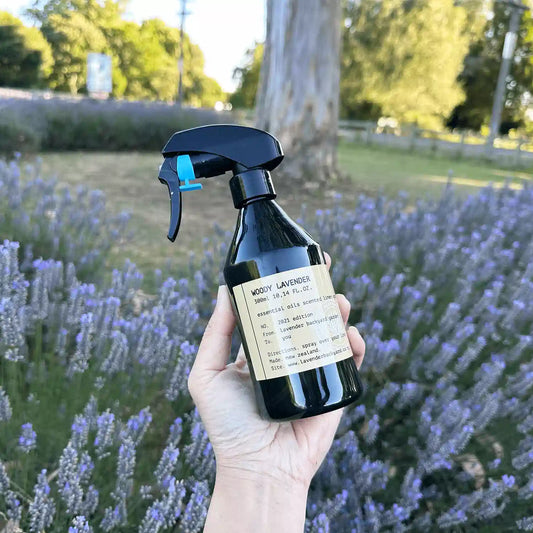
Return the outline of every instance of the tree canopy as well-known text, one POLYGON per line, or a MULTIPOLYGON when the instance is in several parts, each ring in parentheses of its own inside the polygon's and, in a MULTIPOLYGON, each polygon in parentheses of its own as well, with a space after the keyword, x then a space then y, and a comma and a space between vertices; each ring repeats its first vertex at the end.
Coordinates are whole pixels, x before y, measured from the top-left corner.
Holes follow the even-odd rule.
POLYGON ((250 109, 254 107, 259 80, 262 61, 264 50, 264 43, 256 43, 254 48, 247 50, 243 66, 239 67, 234 70, 233 77, 238 83, 238 87, 230 97, 230 101, 234 108, 246 108, 250 109))
POLYGON ((343 114, 348 117, 376 118, 382 115, 394 117, 404 122, 414 122, 427 127, 439 126, 463 99, 464 94, 457 80, 469 44, 465 34, 466 14, 464 9, 455 5, 453 0, 368 0, 361 2, 350 0, 345 6, 345 30, 343 36, 344 44, 341 65, 341 98, 343 114))
MULTIPOLYGON (((383 116, 391 116, 405 122, 414 122, 427 127, 440 127, 444 124, 454 127, 478 129, 489 121, 504 40, 508 27, 509 11, 502 3, 485 0, 346 0, 344 8, 343 48, 341 58, 340 108, 342 117, 373 120, 383 116)), ((523 119, 533 83, 533 18, 529 12, 523 16, 515 57, 507 85, 506 103, 503 116, 503 128, 519 125, 523 119)), ((242 66, 234 71, 240 85, 230 99, 235 107, 253 107, 262 59, 262 45, 256 45, 255 49, 248 51, 242 66)))
POLYGON ((52 69, 53 61, 51 48, 38 29, 25 27, 19 19, 6 12, 0 12, 0 85, 25 88, 43 86, 52 69))
MULTIPOLYGON (((508 30, 510 11, 503 3, 496 2, 490 17, 486 19, 481 32, 473 38, 459 78, 465 90, 466 100, 454 109, 448 124, 453 127, 478 129, 489 122, 496 83, 500 67, 505 35, 508 30)), ((513 63, 507 80, 504 110, 502 116, 502 131, 522 124, 533 82, 533 20, 530 13, 526 12, 522 17, 513 63)))
MULTIPOLYGON (((40 27, 25 28, 21 21, 7 14, 0 18, 0 85, 35 87, 40 83, 56 90, 77 94, 86 90, 87 67, 87 53, 92 52, 109 54, 112 58, 113 74, 113 96, 124 98, 173 101, 178 91, 178 61, 182 45, 179 30, 168 26, 160 19, 147 20, 140 24, 124 20, 123 16, 126 3, 122 0, 36 0, 28 13, 40 27)), ((185 103, 197 106, 213 106, 217 100, 224 100, 226 96, 216 81, 204 74, 204 57, 199 47, 191 42, 185 33, 183 45, 184 56, 183 93, 185 103)))

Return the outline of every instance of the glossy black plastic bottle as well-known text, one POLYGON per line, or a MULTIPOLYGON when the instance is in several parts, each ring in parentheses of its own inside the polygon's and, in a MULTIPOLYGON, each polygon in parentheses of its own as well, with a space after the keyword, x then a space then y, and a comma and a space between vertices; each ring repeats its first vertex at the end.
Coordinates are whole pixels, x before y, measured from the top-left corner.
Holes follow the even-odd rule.
MULTIPOLYGON (((289 217, 273 199, 271 194, 244 201, 239 213, 238 220, 224 270, 224 276, 235 306, 234 287, 249 281, 285 271, 314 265, 325 264, 325 259, 319 244, 289 217)), ((334 410, 353 402, 361 395, 362 387, 353 357, 321 367, 272 379, 256 380, 250 358, 248 364, 253 380, 258 403, 263 415, 276 420, 288 420, 309 417, 334 410)), ((241 334, 246 354, 250 353, 238 318, 241 334)))
POLYGON ((287 420, 309 417, 337 409, 356 400, 362 392, 361 382, 339 317, 331 284, 322 268, 308 268, 326 263, 319 245, 282 210, 274 200, 276 196, 270 173, 282 162, 284 155, 279 141, 265 131, 239 125, 210 125, 174 133, 162 150, 165 159, 159 170, 158 179, 168 187, 171 211, 168 238, 174 242, 179 231, 182 208, 182 192, 200 189, 197 179, 220 176, 229 171, 233 173, 230 184, 234 206, 240 210, 237 225, 224 270, 225 279, 233 301, 259 407, 264 416, 276 420, 287 420), (264 362, 270 362, 268 348, 260 348, 254 328, 268 328, 267 322, 261 322, 263 311, 251 313, 249 307, 284 298, 282 306, 270 308, 268 312, 286 313, 278 319, 292 323, 285 330, 285 339, 277 325, 267 330, 268 335, 281 335, 281 342, 291 339, 290 353, 284 352, 282 364, 265 372, 264 362), (319 338, 314 334, 319 322, 306 323, 304 318, 288 312, 301 304, 317 310, 322 327, 331 328, 328 345, 326 336, 319 338), (271 298, 249 298, 265 288, 254 281, 276 274, 282 283, 272 283, 276 288, 271 298), (251 332, 247 339, 237 305, 235 288, 248 282, 251 293, 245 294, 245 286, 241 286, 241 309, 251 332), (310 361, 318 361, 323 354, 330 361, 337 356, 342 360, 308 370, 310 361), (306 283, 306 288, 284 291, 278 289, 299 283, 306 283), (302 296, 305 290, 314 291, 310 299, 296 302, 293 298, 302 296), (255 358, 258 372, 264 372, 257 380, 250 354, 255 358), (312 359, 302 360, 307 355, 306 346, 312 346, 312 359), (295 277, 281 273, 302 268, 295 277), (294 371, 278 377, 280 371, 284 372, 290 368, 294 371), (256 342, 252 353, 247 342, 256 342), (296 328, 300 330, 293 340, 292 333, 296 328), (306 369, 297 373, 298 363, 306 369), (332 343, 340 352, 331 351, 332 343), (307 344, 307 338, 317 340, 307 344), (298 277, 302 270, 308 273, 298 277), (295 339, 305 339, 303 343, 295 339))

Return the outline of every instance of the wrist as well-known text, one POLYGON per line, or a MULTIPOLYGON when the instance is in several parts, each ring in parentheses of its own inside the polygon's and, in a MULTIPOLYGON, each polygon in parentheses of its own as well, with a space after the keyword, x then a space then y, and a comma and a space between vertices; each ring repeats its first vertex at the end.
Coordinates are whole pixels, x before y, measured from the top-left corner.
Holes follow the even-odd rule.
POLYGON ((274 531, 282 531, 288 533, 300 533, 304 532, 306 504, 309 485, 285 476, 278 476, 266 473, 259 473, 245 469, 219 466, 217 470, 215 485, 206 523, 204 533, 223 533, 227 532, 237 533, 253 531, 257 533, 270 533, 274 531))
POLYGON ((304 493, 306 496, 309 489, 311 478, 303 477, 289 474, 274 468, 265 468, 256 464, 245 465, 239 464, 238 466, 217 464, 216 473, 216 479, 225 485, 234 485, 239 486, 245 484, 255 487, 272 488, 277 488, 278 490, 282 487, 288 492, 296 494, 304 493))

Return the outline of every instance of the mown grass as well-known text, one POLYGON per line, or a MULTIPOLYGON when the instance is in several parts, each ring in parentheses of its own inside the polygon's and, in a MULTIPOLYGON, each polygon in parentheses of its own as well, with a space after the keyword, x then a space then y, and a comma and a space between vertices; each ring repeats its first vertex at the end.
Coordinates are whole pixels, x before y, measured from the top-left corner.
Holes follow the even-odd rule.
POLYGON ((513 186, 520 186, 523 180, 533 181, 533 169, 512 170, 499 167, 480 160, 467 159, 459 160, 412 152, 346 143, 342 143, 339 148, 339 160, 341 168, 351 176, 354 183, 373 191, 382 191, 388 195, 395 195, 400 191, 406 191, 414 198, 426 195, 438 195, 451 174, 459 194, 470 194, 491 183, 503 184, 508 178, 513 186))
MULTIPOLYGON (((112 263, 119 265, 126 256, 134 261, 150 280, 150 273, 170 260, 177 270, 186 264, 190 252, 202 253, 202 239, 209 236, 214 223, 229 231, 234 227, 237 213, 233 206, 226 178, 206 180, 203 191, 183 194, 183 215, 181 229, 177 242, 172 244, 166 238, 169 215, 169 203, 166 188, 157 181, 157 173, 162 157, 157 153, 100 153, 69 152, 43 154, 41 163, 44 177, 55 175, 60 182, 70 186, 84 185, 105 191, 109 208, 115 211, 127 210, 132 216, 131 224, 132 238, 127 241, 121 250, 113 252, 112 263)), ((306 204, 311 212, 316 209, 328 209, 335 203, 334 192, 341 192, 345 205, 351 205, 360 193, 374 194, 382 192, 392 197, 402 190, 409 193, 411 200, 428 195, 437 197, 451 174, 460 194, 469 194, 492 182, 502 185, 508 177, 513 185, 518 186, 522 180, 533 180, 533 171, 513 171, 500 169, 482 162, 470 160, 457 161, 435 156, 342 143, 339 148, 339 162, 342 171, 350 176, 351 181, 335 184, 330 191, 286 190, 278 183, 278 201, 292 217, 300 216, 302 204, 306 204)))

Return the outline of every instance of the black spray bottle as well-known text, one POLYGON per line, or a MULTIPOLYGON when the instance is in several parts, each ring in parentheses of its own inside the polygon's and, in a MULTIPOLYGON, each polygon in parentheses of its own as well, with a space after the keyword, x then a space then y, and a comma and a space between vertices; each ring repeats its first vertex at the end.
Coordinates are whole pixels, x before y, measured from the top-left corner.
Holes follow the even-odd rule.
POLYGON ((159 180, 168 186, 171 202, 171 217, 168 238, 173 242, 177 235, 181 218, 181 192, 202 188, 202 184, 190 182, 196 179, 213 177, 232 171, 230 186, 235 208, 239 209, 238 221, 224 268, 224 277, 231 296, 259 406, 263 416, 278 420, 287 420, 313 416, 340 408, 356 400, 363 392, 321 247, 274 202, 276 195, 269 172, 281 163, 283 154, 280 144, 272 135, 257 129, 233 125, 211 125, 175 133, 163 149, 164 161, 160 169, 159 180))

